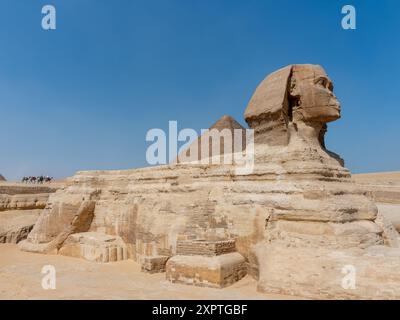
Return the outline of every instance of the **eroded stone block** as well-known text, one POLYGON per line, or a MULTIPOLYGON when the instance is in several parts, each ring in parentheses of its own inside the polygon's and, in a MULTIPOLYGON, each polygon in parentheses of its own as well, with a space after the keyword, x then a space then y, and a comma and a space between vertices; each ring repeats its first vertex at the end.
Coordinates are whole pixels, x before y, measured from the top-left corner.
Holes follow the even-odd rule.
POLYGON ((22 240, 26 238, 36 222, 40 214, 40 210, 11 210, 13 211, 0 212, 0 243, 18 243, 22 240))
POLYGON ((125 260, 128 258, 127 249, 126 245, 119 236, 114 236, 93 232, 87 232, 83 233, 78 233, 70 235, 64 243, 63 246, 58 253, 62 255, 83 258, 90 261, 101 262, 111 262, 125 260))
POLYGON ((140 261, 141 265, 141 270, 142 272, 153 273, 161 273, 166 271, 166 264, 170 256, 166 256, 158 255, 156 256, 147 256, 141 257, 140 261))
POLYGON ((215 256, 235 252, 235 240, 232 239, 228 240, 215 241, 199 240, 177 240, 177 255, 194 255, 211 256, 215 256))
POLYGON ((181 283, 191 285, 220 288, 228 286, 238 281, 246 275, 246 266, 244 257, 238 253, 236 252, 215 256, 186 256, 178 255, 169 259, 166 266, 166 276, 168 280, 174 283, 181 283))

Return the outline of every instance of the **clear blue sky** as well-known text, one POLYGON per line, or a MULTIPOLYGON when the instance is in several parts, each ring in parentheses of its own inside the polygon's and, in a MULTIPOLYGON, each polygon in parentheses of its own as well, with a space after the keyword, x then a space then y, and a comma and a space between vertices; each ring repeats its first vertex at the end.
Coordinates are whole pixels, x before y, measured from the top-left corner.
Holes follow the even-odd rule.
POLYGON ((78 170, 93 169, 127 169, 146 165, 145 152, 148 145, 144 137, 150 128, 168 128, 168 120, 177 120, 179 128, 207 128, 224 114, 230 114, 244 125, 243 112, 254 89, 267 74, 287 64, 312 63, 323 65, 335 84, 335 91, 342 104, 342 119, 330 125, 327 137, 327 147, 343 156, 348 168, 355 172, 389 171, 400 170, 400 105, 398 96, 400 92, 400 0, 326 1, 296 0, 161 0, 157 1, 109 0, 49 0, 45 1, 0 0, 0 173, 11 179, 18 179, 24 175, 48 174, 57 177, 71 176, 78 170), (57 10, 57 31, 44 31, 41 27, 41 7, 46 4, 54 4, 57 10), (357 8, 357 30, 346 31, 341 28, 341 7, 350 3, 357 8))

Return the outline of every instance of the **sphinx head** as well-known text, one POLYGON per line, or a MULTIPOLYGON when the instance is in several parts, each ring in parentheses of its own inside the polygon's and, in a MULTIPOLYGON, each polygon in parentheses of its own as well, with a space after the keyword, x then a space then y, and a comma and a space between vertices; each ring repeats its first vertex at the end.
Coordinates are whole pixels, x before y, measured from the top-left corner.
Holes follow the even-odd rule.
MULTIPOLYGON (((333 84, 321 66, 315 65, 306 64, 302 65, 290 65, 273 73, 263 80, 254 93, 245 112, 245 118, 250 127, 254 129, 256 141, 267 143, 273 145, 284 145, 289 143, 290 137, 289 126, 314 128, 314 135, 320 139, 326 131, 326 123, 336 120, 340 117, 340 105, 333 92, 333 84)), ((323 147, 323 140, 321 144, 323 147)))

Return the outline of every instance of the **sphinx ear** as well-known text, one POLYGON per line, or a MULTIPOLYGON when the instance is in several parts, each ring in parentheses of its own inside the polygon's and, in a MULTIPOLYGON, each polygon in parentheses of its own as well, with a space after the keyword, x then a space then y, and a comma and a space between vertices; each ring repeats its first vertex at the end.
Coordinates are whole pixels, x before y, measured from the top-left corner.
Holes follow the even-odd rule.
POLYGON ((247 122, 249 123, 250 127, 252 122, 257 119, 275 119, 278 117, 287 116, 289 112, 289 101, 291 78, 293 65, 290 65, 275 72, 266 77, 257 88, 250 101, 245 111, 244 115, 247 122))

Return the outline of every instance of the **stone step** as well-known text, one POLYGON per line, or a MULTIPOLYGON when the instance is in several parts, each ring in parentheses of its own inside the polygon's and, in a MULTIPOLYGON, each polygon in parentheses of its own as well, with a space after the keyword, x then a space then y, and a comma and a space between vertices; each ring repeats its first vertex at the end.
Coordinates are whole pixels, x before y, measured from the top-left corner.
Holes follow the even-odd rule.
POLYGON ((179 283, 198 286, 218 288, 226 287, 238 281, 247 274, 246 262, 244 257, 237 252, 236 252, 214 256, 186 256, 178 255, 171 258, 167 261, 166 268, 166 278, 173 283, 179 283))

